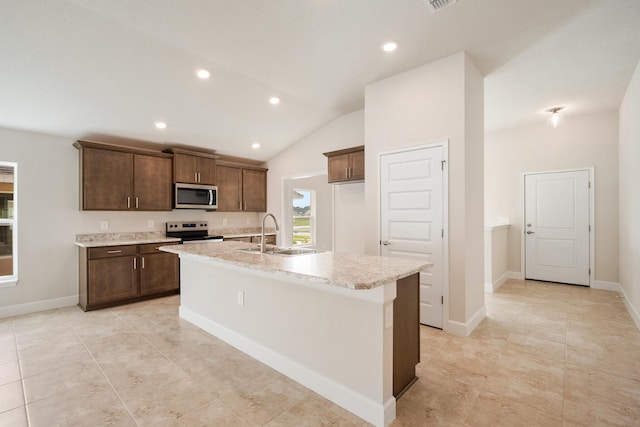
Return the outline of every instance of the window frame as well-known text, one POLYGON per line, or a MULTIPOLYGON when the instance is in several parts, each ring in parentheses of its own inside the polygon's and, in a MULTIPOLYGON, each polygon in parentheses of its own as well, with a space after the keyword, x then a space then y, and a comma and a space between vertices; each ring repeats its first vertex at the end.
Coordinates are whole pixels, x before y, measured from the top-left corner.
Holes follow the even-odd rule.
POLYGON ((16 162, 0 161, 0 166, 11 167, 13 168, 13 218, 0 219, 0 225, 8 225, 12 227, 12 252, 13 262, 12 275, 0 276, 0 288, 14 286, 17 284, 18 280, 18 209, 19 205, 18 200, 18 165, 16 162))
POLYGON ((291 191, 291 203, 290 207, 291 211, 291 220, 289 224, 291 234, 291 239, 289 242, 292 247, 310 247, 316 245, 316 232, 315 227, 316 205, 315 201, 316 197, 316 190, 304 188, 294 187, 291 191), (310 214, 309 213, 310 222, 310 239, 309 243, 295 244, 293 240, 294 236, 294 221, 296 217, 293 212, 293 203, 295 199, 292 195, 296 192, 309 192, 310 214))

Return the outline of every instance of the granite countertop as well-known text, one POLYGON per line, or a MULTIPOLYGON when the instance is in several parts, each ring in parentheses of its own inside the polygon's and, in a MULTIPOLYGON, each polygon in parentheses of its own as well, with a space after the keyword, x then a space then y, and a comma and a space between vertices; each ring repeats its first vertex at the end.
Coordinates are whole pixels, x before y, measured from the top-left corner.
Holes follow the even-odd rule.
POLYGON ((182 239, 176 238, 166 237, 164 232, 126 232, 122 233, 110 233, 82 234, 76 235, 75 245, 85 248, 128 245, 177 242, 182 239))
MULTIPOLYGON (((229 228, 213 229, 209 231, 209 235, 221 235, 226 238, 248 237, 261 235, 262 229, 259 227, 247 227, 245 228, 229 228)), ((276 233, 275 228, 267 228, 265 231, 265 235, 275 235, 276 233)))
POLYGON ((422 271, 428 271, 433 267, 431 262, 387 257, 343 253, 331 251, 292 256, 241 251, 237 250, 257 246, 242 242, 229 241, 216 244, 196 244, 160 247, 160 249, 187 258, 233 265, 249 269, 263 271, 329 285, 344 287, 356 290, 371 289, 422 271))

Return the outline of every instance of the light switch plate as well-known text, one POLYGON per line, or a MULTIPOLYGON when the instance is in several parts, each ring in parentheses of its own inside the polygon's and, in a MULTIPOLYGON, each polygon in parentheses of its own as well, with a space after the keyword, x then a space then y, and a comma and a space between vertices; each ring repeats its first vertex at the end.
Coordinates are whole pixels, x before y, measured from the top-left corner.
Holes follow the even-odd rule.
POLYGON ((107 221, 100 221, 100 229, 103 230, 108 230, 109 226, 109 222, 107 221))
POLYGON ((148 219, 147 227, 150 228, 154 228, 154 221, 155 220, 151 219, 149 221, 148 219))
POLYGON ((228 222, 226 218, 222 220, 222 222, 223 226, 227 226, 228 224, 228 222))
POLYGON ((242 291, 238 291, 237 300, 238 305, 243 306, 244 306, 244 292, 242 291))

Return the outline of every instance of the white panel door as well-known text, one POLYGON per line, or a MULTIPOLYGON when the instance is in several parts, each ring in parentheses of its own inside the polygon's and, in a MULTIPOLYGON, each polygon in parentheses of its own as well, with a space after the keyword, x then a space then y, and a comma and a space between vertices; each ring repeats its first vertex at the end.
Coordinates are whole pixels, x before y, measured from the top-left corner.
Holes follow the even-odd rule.
POLYGON ((443 240, 442 236, 443 220, 443 173, 442 169, 443 147, 439 146, 389 154, 381 156, 380 174, 381 184, 381 255, 430 261, 435 265, 431 273, 420 273, 420 322, 427 325, 442 328, 443 324, 443 240))
POLYGON ((589 190, 589 170, 534 174, 525 175, 525 278, 531 279, 589 286, 590 251, 589 242, 590 211, 589 190))

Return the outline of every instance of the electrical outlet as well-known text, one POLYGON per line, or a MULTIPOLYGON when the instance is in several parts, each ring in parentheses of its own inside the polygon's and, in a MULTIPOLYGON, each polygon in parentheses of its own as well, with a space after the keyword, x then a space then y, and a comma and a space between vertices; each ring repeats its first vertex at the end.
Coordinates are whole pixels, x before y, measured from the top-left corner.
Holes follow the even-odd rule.
POLYGON ((238 305, 243 306, 244 306, 244 292, 242 291, 238 291, 237 300, 238 305))
POLYGON ((225 217, 222 221, 223 226, 227 226, 228 224, 228 222, 226 218, 225 217))
POLYGON ((100 229, 103 230, 108 230, 109 226, 109 222, 107 221, 100 221, 100 229))
POLYGON ((154 228, 154 221, 153 219, 149 219, 147 225, 148 228, 154 228))
POLYGON ((251 219, 249 218, 246 219, 246 224, 249 225, 251 224, 251 219))

